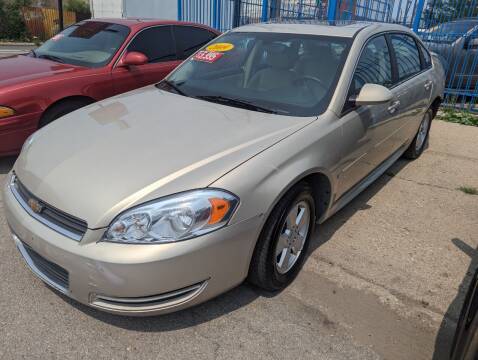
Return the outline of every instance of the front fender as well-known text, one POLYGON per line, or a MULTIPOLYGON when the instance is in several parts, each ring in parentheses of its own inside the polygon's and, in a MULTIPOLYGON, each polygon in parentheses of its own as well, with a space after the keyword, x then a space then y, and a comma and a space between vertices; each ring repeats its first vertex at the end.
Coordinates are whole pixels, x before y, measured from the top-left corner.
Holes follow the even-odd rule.
POLYGON ((276 204, 289 189, 302 179, 311 174, 320 173, 324 175, 329 179, 331 190, 331 201, 336 191, 337 183, 336 179, 343 150, 340 140, 342 136, 342 128, 339 120, 330 111, 327 116, 322 116, 309 125, 256 156, 214 182, 211 186, 226 189, 238 195, 241 200, 240 205, 232 219, 232 223, 240 222, 256 216, 264 216, 264 222, 276 204))

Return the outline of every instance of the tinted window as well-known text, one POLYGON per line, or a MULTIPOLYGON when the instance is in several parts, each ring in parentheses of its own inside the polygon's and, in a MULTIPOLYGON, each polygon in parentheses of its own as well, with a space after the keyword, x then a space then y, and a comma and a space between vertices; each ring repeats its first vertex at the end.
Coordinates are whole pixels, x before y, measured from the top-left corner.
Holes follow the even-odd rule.
POLYGON ((181 59, 185 59, 194 53, 203 46, 209 42, 217 36, 213 33, 205 29, 189 26, 175 26, 175 36, 180 56, 181 59))
POLYGON ((391 40, 396 56, 398 70, 398 74, 399 80, 405 79, 419 72, 421 69, 419 53, 418 49, 414 40, 411 36, 405 35, 393 34, 391 36, 391 40))
POLYGON ((243 107, 249 110, 262 111, 294 116, 314 116, 323 113, 327 107, 333 94, 345 60, 348 54, 351 39, 331 36, 320 36, 286 33, 275 33, 259 32, 255 33, 239 32, 230 32, 220 37, 184 63, 163 82, 158 85, 162 89, 180 94, 230 106, 243 107), (221 43, 222 50, 213 51, 215 43, 221 43))
POLYGON ((37 56, 59 62, 88 67, 100 67, 106 65, 124 42, 129 33, 129 27, 105 22, 87 21, 72 25, 46 42, 42 46, 35 50, 37 56))
POLYGON ((150 63, 155 63, 159 62, 176 60, 177 58, 176 52, 170 26, 160 26, 143 30, 137 35, 129 46, 127 51, 137 51, 146 55, 150 63))
POLYGON ((367 83, 378 84, 389 88, 392 84, 392 76, 390 56, 386 40, 383 35, 369 41, 362 53, 355 72, 352 86, 354 94, 358 94, 362 87, 367 83))
MULTIPOLYGON (((357 95, 365 84, 369 83, 382 85, 389 88, 392 84, 392 79, 391 60, 387 43, 383 35, 369 41, 363 50, 356 68, 349 91, 347 98, 357 95)), ((343 111, 345 111, 353 107, 355 103, 347 101, 343 111)))
POLYGON ((423 61, 422 68, 428 68, 432 66, 432 62, 430 54, 424 46, 420 45, 420 47, 423 57, 423 61))

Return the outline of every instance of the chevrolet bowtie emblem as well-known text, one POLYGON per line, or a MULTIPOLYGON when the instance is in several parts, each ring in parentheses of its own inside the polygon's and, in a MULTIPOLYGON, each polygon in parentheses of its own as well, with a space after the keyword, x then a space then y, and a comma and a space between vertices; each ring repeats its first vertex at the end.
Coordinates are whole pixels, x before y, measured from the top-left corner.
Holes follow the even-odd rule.
POLYGON ((31 198, 29 198, 27 203, 33 212, 39 214, 43 209, 43 207, 40 202, 35 199, 31 198))

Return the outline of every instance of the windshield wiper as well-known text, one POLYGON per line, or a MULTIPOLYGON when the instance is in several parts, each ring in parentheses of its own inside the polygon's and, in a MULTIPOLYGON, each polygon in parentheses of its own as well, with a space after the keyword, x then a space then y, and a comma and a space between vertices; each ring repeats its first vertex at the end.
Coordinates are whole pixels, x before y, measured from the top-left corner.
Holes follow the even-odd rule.
POLYGON ((259 106, 244 100, 225 97, 224 96, 204 95, 198 95, 200 96, 195 96, 196 98, 212 102, 215 102, 223 104, 241 108, 249 110, 257 111, 272 114, 277 114, 278 111, 259 106))
POLYGON ((156 87, 161 89, 163 86, 163 84, 174 90, 174 91, 180 95, 185 96, 187 96, 183 91, 179 89, 178 84, 172 82, 168 80, 162 80, 160 83, 156 84, 156 87))
POLYGON ((30 53, 34 56, 32 57, 35 57, 36 59, 37 55, 34 49, 31 49, 30 53))
POLYGON ((37 56, 39 58, 50 60, 61 63, 64 63, 65 61, 59 57, 52 55, 46 54, 42 54, 37 56))

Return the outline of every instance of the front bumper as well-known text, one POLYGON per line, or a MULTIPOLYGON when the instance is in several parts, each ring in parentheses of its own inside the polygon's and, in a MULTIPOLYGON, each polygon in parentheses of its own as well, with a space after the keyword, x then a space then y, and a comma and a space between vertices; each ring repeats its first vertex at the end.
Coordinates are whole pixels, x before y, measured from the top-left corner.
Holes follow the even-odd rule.
POLYGON ((133 245, 98 242, 106 229, 88 230, 80 242, 74 241, 47 227, 32 217, 22 208, 13 195, 9 187, 5 185, 3 198, 7 221, 12 231, 17 246, 31 269, 46 283, 81 303, 113 313, 128 315, 153 315, 171 312, 197 304, 216 296, 241 283, 247 275, 249 263, 262 220, 259 216, 243 222, 229 226, 201 237, 176 243, 153 245, 133 245), (43 259, 64 269, 67 273, 67 286, 62 285, 39 266, 36 266, 27 249, 38 255, 43 259))
POLYGON ((38 127, 38 123, 42 112, 13 116, 4 119, 0 119, 0 156, 2 156, 18 154, 24 142, 32 133, 36 131, 38 127))

